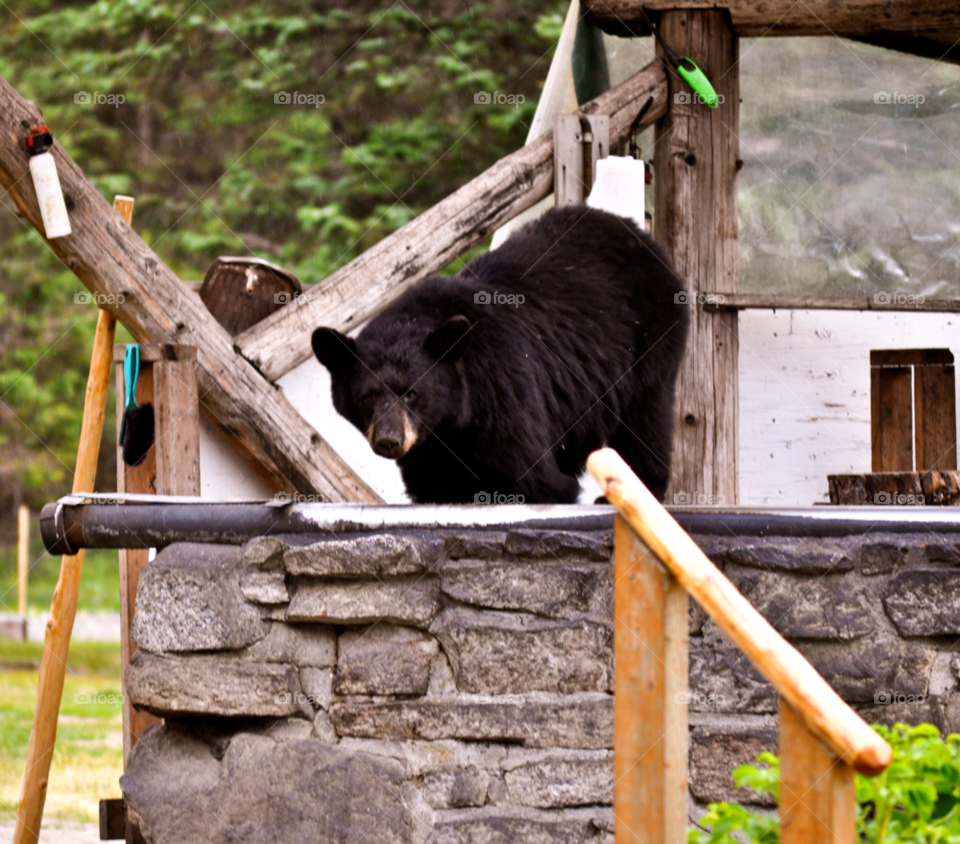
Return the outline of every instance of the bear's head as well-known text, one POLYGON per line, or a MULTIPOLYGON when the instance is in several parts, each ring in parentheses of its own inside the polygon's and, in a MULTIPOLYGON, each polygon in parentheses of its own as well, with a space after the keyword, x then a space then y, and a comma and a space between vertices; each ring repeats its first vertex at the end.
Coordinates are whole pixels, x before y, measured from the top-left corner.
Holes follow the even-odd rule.
POLYGON ((330 371, 334 407, 364 434, 376 454, 392 459, 400 459, 419 443, 425 442, 432 433, 461 418, 466 395, 458 362, 468 345, 471 323, 465 316, 457 315, 432 324, 427 320, 377 319, 370 323, 355 340, 331 328, 317 328, 312 336, 312 348, 318 360, 330 371))

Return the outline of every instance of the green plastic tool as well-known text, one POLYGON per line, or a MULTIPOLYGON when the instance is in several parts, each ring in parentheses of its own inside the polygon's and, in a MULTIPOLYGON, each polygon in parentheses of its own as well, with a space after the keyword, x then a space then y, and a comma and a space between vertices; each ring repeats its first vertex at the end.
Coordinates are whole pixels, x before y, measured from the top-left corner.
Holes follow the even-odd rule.
POLYGON ((718 108, 719 100, 715 90, 707 77, 690 57, 679 57, 662 38, 657 28, 650 19, 644 8, 640 6, 640 11, 667 57, 677 72, 706 105, 713 109, 718 108))

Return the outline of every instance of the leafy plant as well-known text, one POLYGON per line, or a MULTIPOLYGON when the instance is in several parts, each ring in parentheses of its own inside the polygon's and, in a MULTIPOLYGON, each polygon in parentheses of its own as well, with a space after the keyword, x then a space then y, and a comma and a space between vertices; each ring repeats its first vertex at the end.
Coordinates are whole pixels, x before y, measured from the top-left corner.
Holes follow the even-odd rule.
MULTIPOLYGON (((926 723, 915 727, 898 724, 891 728, 875 724, 874 729, 890 743, 893 749, 893 762, 883 773, 873 778, 856 775, 858 839, 871 844, 893 844, 898 841, 919 844, 960 844, 960 735, 952 734, 943 739, 935 726, 926 723)), ((688 844, 733 844, 738 841, 753 844, 777 844, 780 838, 778 820, 735 803, 710 803, 707 814, 700 821, 701 828, 688 832, 688 844)), ((769 793, 779 798, 779 758, 766 752, 758 757, 759 766, 745 765, 735 769, 733 776, 737 787, 748 786, 759 794, 769 793)))

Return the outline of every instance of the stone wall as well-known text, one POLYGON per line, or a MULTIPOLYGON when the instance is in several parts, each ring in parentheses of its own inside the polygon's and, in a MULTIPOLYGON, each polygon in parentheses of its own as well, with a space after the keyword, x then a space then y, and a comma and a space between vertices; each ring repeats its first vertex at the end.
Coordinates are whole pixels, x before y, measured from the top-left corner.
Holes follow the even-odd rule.
MULTIPOLYGON (((131 816, 148 842, 342 842, 612 842, 612 531, 520 527, 512 529, 408 529, 255 540, 243 547, 181 544, 168 547, 141 571, 134 628, 138 650, 124 682, 132 702, 166 718, 165 726, 151 728, 133 751, 121 783, 131 816)), ((944 730, 960 730, 960 657, 951 651, 960 633, 960 544, 925 535, 872 535, 824 539, 695 537, 700 545, 780 632, 791 640, 867 721, 932 721, 944 730)), ((746 659, 693 604, 690 609, 690 817, 698 818, 705 802, 724 799, 757 802, 754 794, 733 789, 731 769, 777 744, 776 695, 746 659)))

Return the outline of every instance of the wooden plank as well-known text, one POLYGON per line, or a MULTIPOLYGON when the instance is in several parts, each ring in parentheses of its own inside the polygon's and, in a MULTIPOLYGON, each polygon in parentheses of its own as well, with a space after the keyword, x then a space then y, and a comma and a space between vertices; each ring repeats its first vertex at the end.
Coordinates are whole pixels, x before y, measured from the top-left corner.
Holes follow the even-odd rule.
POLYGON ((724 99, 717 110, 696 102, 675 102, 673 94, 689 91, 676 74, 670 74, 670 111, 656 126, 654 234, 671 256, 676 270, 691 290, 691 319, 687 347, 677 381, 674 446, 667 500, 682 492, 720 497, 729 504, 736 504, 738 493, 738 370, 737 316, 735 311, 708 312, 696 306, 696 294, 736 293, 738 284, 737 197, 739 149, 739 102, 738 43, 724 11, 682 11, 662 12, 660 25, 665 39, 680 55, 693 55, 724 99))
MULTIPOLYGON (((47 622, 38 680, 37 703, 28 748, 25 770, 12 844, 37 844, 42 818, 56 736, 71 634, 77 610, 80 578, 85 554, 82 548, 77 555, 63 556, 47 622)), ((94 486, 110 377, 110 356, 115 334, 115 321, 111 315, 101 309, 98 318, 87 383, 76 467, 72 488, 74 492, 90 492, 94 486)))
POLYGON ((913 432, 911 367, 871 367, 871 387, 876 389, 876 397, 871 394, 871 404, 876 420, 871 422, 875 437, 872 442, 872 468, 874 472, 913 472, 913 432))
MULTIPOLYGON (((141 341, 197 346, 198 354, 198 381, 205 404, 227 430, 286 484, 289 490, 322 495, 329 501, 380 501, 379 497, 332 449, 274 386, 265 381, 252 365, 234 351, 232 338, 216 321, 196 294, 188 289, 103 198, 56 140, 52 149, 69 210, 73 235, 48 241, 48 245, 91 291, 111 297, 107 309, 141 341)), ((40 125, 44 119, 36 105, 24 99, 6 80, 0 80, 0 183, 8 191, 24 221, 43 232, 24 145, 24 126, 40 125)))
POLYGON ((554 192, 556 206, 562 206, 579 204, 584 201, 585 195, 584 157, 581 136, 580 116, 575 114, 556 114, 553 121, 554 177, 554 192))
MULTIPOLYGON (((121 667, 125 673, 136 646, 129 635, 135 608, 135 599, 140 569, 148 561, 149 547, 122 550, 118 551, 119 563, 121 631, 121 667)), ((135 467, 124 463, 121 446, 117 444, 117 491, 121 493, 140 493, 157 494, 156 477, 157 455, 156 442, 148 450, 143 461, 135 467)), ((129 698, 125 694, 122 706, 124 768, 127 763, 130 751, 138 738, 150 724, 161 723, 161 719, 147 713, 135 711, 129 698)), ((139 406, 155 401, 154 377, 154 364, 141 362, 135 397, 139 406)), ((125 391, 122 360, 116 366, 116 392, 117 432, 121 428, 125 391)))
POLYGON ((587 125, 591 138, 590 142, 583 145, 584 194, 584 201, 589 194, 595 182, 597 161, 608 156, 610 149, 610 139, 609 118, 606 114, 581 117, 582 123, 587 125))
POLYGON ((960 472, 953 470, 927 470, 922 472, 889 472, 828 475, 830 503, 834 505, 852 506, 882 504, 907 506, 916 505, 960 505, 960 472))
POLYGON ((614 583, 614 620, 615 676, 614 709, 614 805, 615 841, 620 842, 644 841, 648 844, 682 844, 686 839, 687 813, 687 746, 688 730, 686 697, 688 668, 687 639, 687 595, 675 580, 660 564, 621 518, 615 520, 614 583))
POLYGON ((713 310, 728 309, 740 310, 749 309, 796 310, 842 310, 912 312, 936 312, 951 313, 960 312, 960 299, 938 299, 926 298, 918 302, 915 297, 895 297, 889 302, 879 302, 871 297, 841 297, 745 293, 725 293, 722 301, 705 303, 704 308, 713 310))
POLYGON ((805 725, 838 755, 861 773, 874 776, 890 764, 892 753, 891 747, 847 705, 799 652, 788 643, 715 566, 642 483, 616 451, 606 448, 595 452, 588 458, 587 468, 598 482, 606 497, 641 540, 676 578, 680 584, 799 714, 805 725))
POLYGON ((896 367, 953 364, 954 357, 950 349, 895 349, 891 350, 870 350, 870 366, 892 366, 896 367))
MULTIPOLYGON (((722 0, 684 0, 683 7, 689 9, 728 8, 736 34, 743 37, 811 35, 854 37, 863 37, 890 33, 923 34, 941 38, 947 45, 960 36, 960 7, 952 0, 926 0, 922 4, 911 0, 847 0, 841 3, 834 0, 806 0, 800 4, 792 0, 722 0)), ((676 0, 582 0, 582 10, 591 14, 598 23, 615 22, 625 25, 640 20, 639 7, 644 6, 650 11, 663 11, 677 8, 676 0)), ((638 32, 644 32, 646 27, 637 27, 638 32)), ((699 56, 693 56, 701 67, 699 56)))
POLYGON ((29 541, 30 513, 28 505, 20 505, 18 512, 17 581, 17 611, 20 618, 25 618, 27 614, 27 592, 29 572, 29 541))
MULTIPOLYGON (((140 343, 139 347, 141 364, 159 361, 182 361, 197 362, 197 348, 190 346, 179 346, 171 344, 152 344, 140 343)), ((114 346, 113 357, 114 362, 122 363, 125 356, 126 344, 119 344, 114 346)))
POLYGON ((813 842, 831 842, 835 844, 852 844, 856 843, 856 802, 854 770, 842 762, 810 731, 788 703, 780 700, 780 741, 781 775, 780 794, 781 844, 809 844, 813 842))
POLYGON ((124 801, 121 797, 112 799, 100 799, 99 804, 99 834, 100 840, 121 840, 125 839, 126 817, 126 810, 124 801))
POLYGON ((156 486, 160 494, 199 496, 201 492, 200 478, 199 409, 196 369, 195 363, 167 361, 153 365, 156 427, 158 442, 156 453, 156 486))
POLYGON ((916 454, 916 469, 920 472, 931 470, 957 470, 957 431, 955 370, 952 362, 935 365, 919 365, 914 367, 914 391, 916 454))
MULTIPOLYGON (((363 323, 419 280, 443 268, 458 255, 549 194, 553 187, 553 132, 549 132, 504 159, 316 285, 297 300, 233 339, 238 350, 272 382, 313 355, 309 340, 316 327, 323 325, 347 332, 363 323)), ((609 141, 623 137, 649 95, 655 98, 641 125, 649 125, 665 113, 667 101, 666 74, 659 60, 650 64, 616 87, 582 106, 576 113, 582 115, 609 115, 609 141)))

